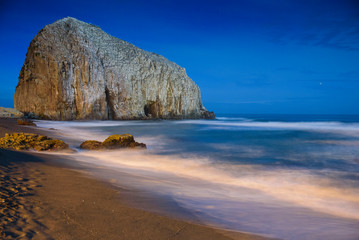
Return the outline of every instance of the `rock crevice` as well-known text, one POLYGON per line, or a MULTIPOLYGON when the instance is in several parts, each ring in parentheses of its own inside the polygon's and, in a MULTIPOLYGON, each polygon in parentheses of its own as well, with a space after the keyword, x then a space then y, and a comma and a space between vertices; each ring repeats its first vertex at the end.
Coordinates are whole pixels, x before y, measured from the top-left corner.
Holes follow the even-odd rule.
POLYGON ((186 74, 185 69, 157 54, 145 51, 129 43, 109 35, 96 26, 68 17, 46 26, 37 34, 30 44, 25 61, 20 73, 14 97, 16 109, 26 113, 32 113, 41 118, 61 120, 90 119, 141 119, 162 118, 166 119, 179 118, 205 118, 215 116, 203 107, 199 88, 186 74))

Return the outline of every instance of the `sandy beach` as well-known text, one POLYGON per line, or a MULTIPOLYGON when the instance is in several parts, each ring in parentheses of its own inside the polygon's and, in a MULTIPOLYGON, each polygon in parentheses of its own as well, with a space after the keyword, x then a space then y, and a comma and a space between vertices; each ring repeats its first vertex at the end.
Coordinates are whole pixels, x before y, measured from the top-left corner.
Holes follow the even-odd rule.
MULTIPOLYGON (((0 149, 0 179, 1 183, 0 202, 1 207, 0 238, 5 239, 265 239, 261 237, 243 233, 224 231, 160 215, 155 213, 134 208, 126 203, 126 195, 121 193, 121 189, 115 189, 108 184, 89 177, 52 161, 55 156, 28 152, 18 152, 0 149)), ((19 126, 14 119, 0 119, 0 137, 12 132, 26 132, 50 135, 34 127, 19 126)))

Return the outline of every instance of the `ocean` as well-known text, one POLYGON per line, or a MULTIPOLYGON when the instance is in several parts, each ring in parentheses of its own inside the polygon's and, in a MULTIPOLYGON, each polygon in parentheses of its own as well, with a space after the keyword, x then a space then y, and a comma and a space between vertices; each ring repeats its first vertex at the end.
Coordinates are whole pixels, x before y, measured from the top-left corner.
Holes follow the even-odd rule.
POLYGON ((59 137, 76 149, 77 153, 65 154, 67 158, 83 167, 83 171, 105 180, 112 184, 145 192, 173 200, 178 206, 189 211, 198 221, 212 226, 231 230, 249 232, 284 239, 342 239, 359 239, 359 115, 227 115, 218 115, 215 120, 164 120, 128 121, 36 121, 38 126, 44 128, 55 128, 59 137), (83 151, 78 148, 83 140, 103 140, 110 135, 128 133, 134 135, 136 141, 146 143, 148 150, 83 151))

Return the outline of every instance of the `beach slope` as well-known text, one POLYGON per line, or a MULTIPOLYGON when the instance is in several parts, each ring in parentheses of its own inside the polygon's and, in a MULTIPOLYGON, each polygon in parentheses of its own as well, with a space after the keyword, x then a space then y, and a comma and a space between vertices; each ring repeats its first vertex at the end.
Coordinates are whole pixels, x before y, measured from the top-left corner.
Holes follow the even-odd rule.
MULTIPOLYGON (((129 240, 134 239, 264 239, 264 238, 241 233, 226 232, 149 212, 128 206, 121 195, 121 189, 115 189, 105 183, 88 177, 78 172, 67 168, 58 164, 53 161, 56 155, 41 154, 0 150, 1 211, 0 230, 0 239, 7 239, 125 239, 129 240)), ((0 137, 4 136, 5 132, 23 132, 44 133, 34 128, 18 126, 14 120, 6 119, 0 119, 0 137)))

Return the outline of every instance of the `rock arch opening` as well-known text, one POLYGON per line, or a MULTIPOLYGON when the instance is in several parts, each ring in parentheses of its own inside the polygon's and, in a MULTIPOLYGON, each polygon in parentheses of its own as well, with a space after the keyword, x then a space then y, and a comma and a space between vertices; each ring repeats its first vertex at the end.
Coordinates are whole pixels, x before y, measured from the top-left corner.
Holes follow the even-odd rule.
POLYGON ((144 112, 146 116, 146 117, 151 118, 158 118, 161 116, 159 116, 160 111, 159 106, 161 105, 157 102, 154 102, 152 101, 148 103, 144 106, 144 112))

